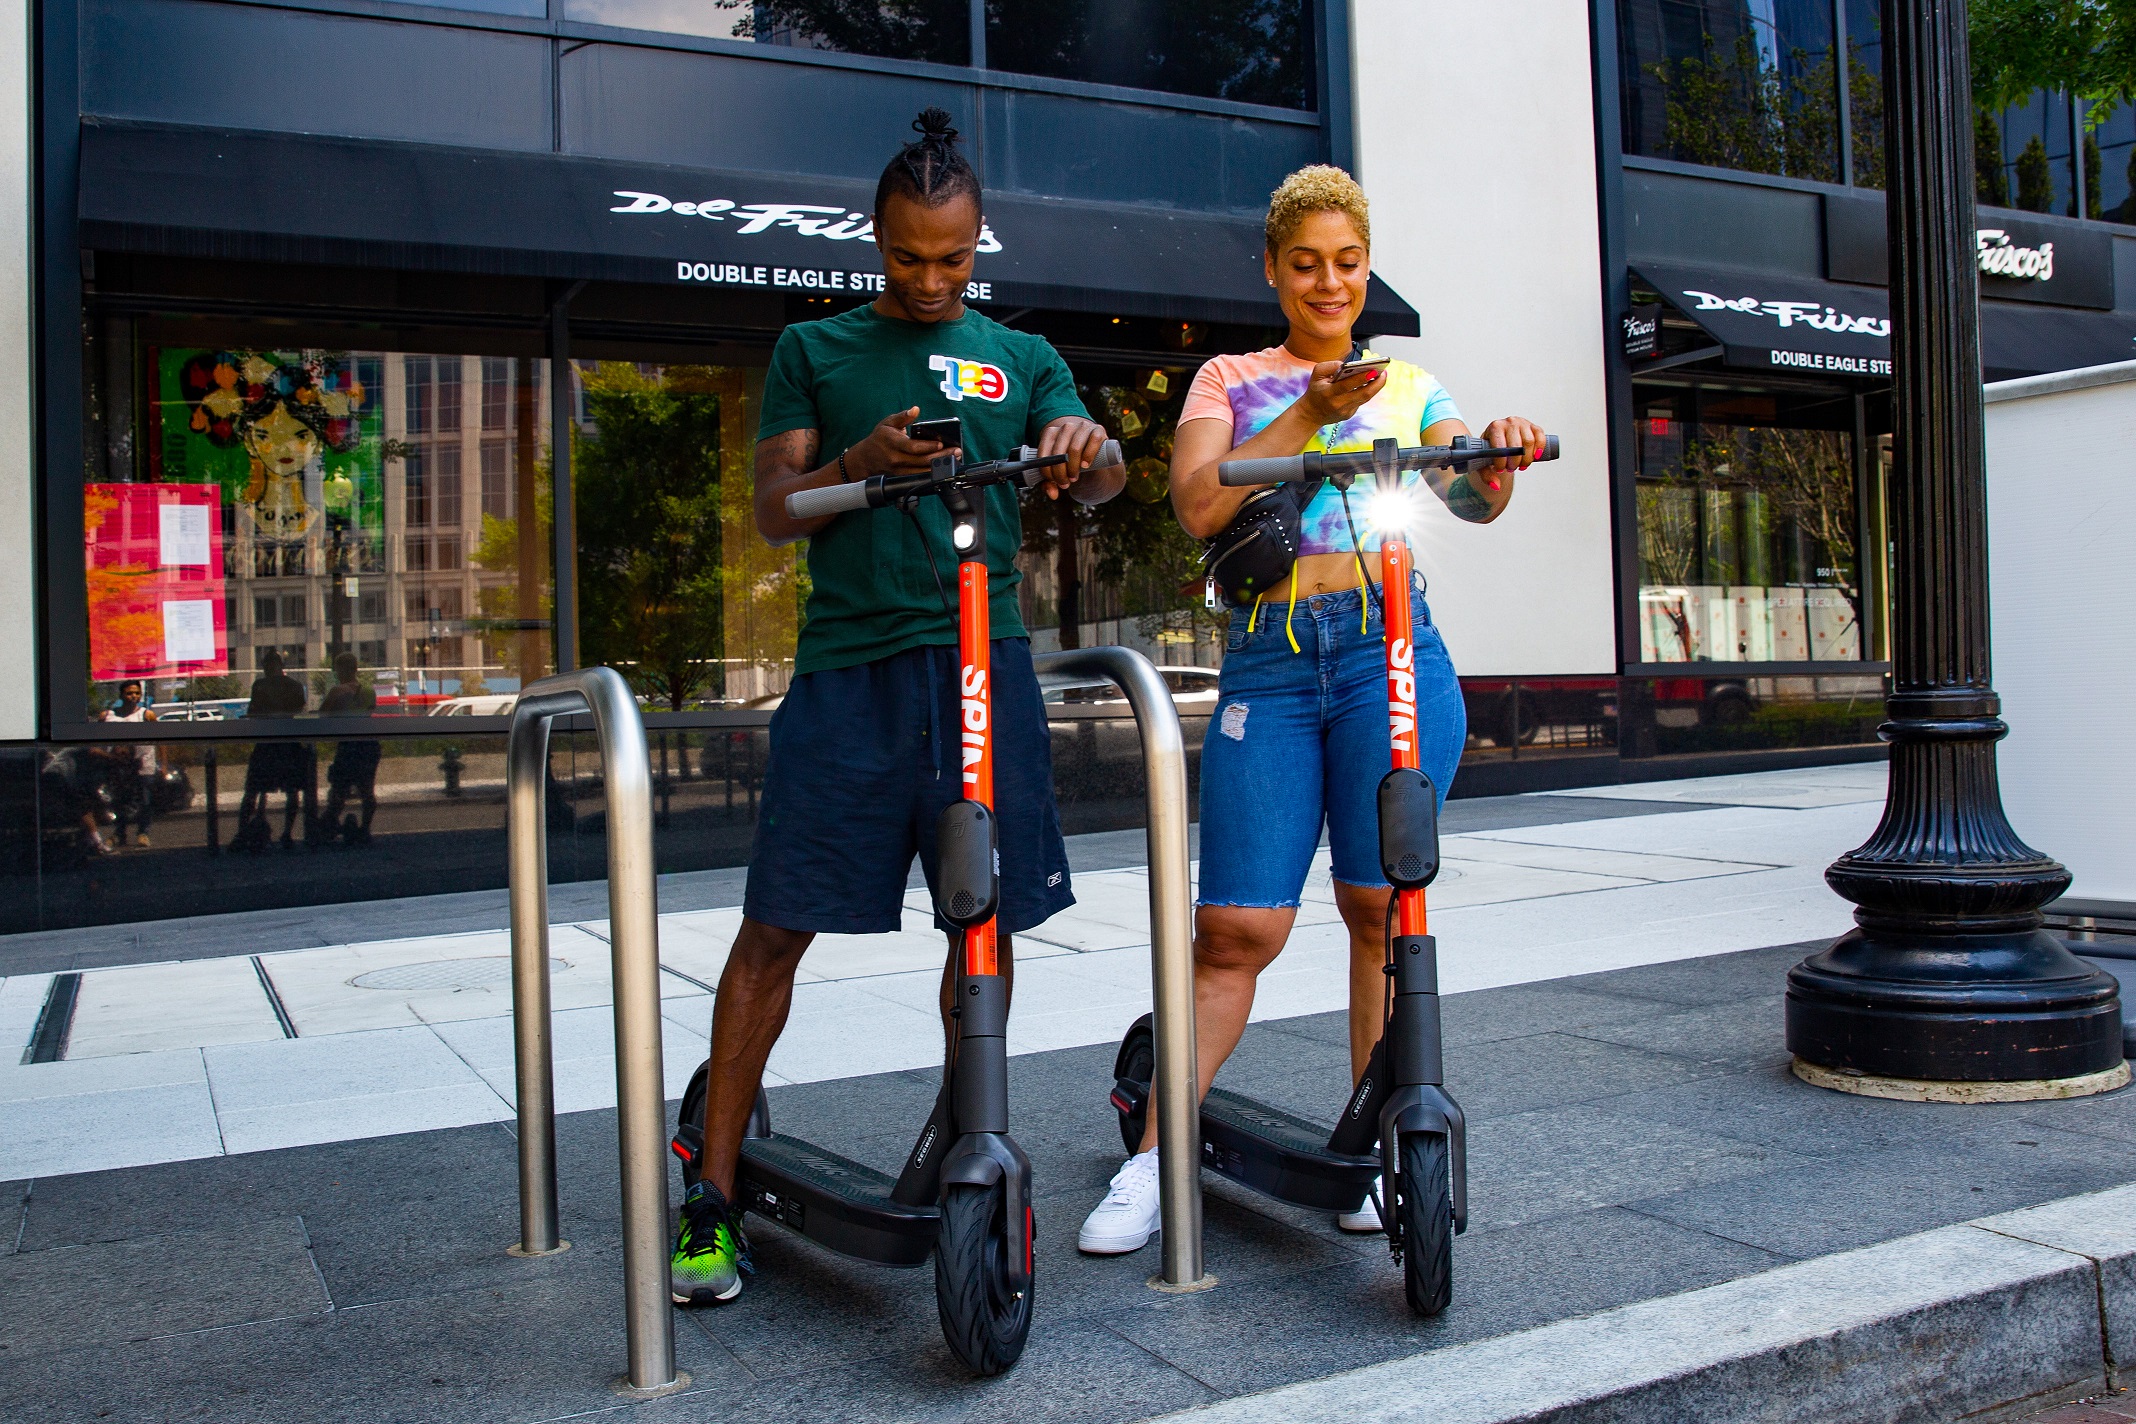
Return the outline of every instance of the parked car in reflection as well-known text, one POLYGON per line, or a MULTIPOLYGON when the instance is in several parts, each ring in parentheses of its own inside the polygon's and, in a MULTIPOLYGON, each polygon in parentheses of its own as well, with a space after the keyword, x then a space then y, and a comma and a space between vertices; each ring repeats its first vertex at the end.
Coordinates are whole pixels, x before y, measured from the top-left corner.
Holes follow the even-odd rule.
POLYGON ((156 705, 151 709, 158 721, 167 722, 227 721, 226 709, 220 703, 170 703, 156 705))
MULTIPOLYGON (((1045 702, 1057 705, 1087 705, 1116 704, 1125 712, 1126 698, 1109 679, 1062 674, 1044 673, 1039 678, 1045 702)), ((1218 670, 1196 666, 1158 665, 1157 670, 1173 693, 1174 701, 1183 715, 1191 707, 1205 714, 1212 709, 1217 698, 1218 670)))
POLYGON ((509 716, 516 704, 517 694, 488 694, 473 696, 453 697, 432 705, 428 710, 428 716, 509 716))

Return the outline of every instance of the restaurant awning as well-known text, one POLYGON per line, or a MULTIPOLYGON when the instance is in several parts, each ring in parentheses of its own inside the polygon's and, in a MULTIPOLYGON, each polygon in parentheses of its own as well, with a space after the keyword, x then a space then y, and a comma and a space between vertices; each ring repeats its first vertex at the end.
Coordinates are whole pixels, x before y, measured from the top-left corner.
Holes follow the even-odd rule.
MULTIPOLYGON (((863 294, 879 288, 881 265, 871 239, 872 182, 818 176, 709 170, 553 154, 91 121, 83 124, 79 205, 83 244, 93 248, 229 258, 781 291, 810 295, 863 294)), ((1031 307, 1119 315, 1276 325, 1282 320, 1262 277, 1260 223, 1230 216, 989 192, 972 300, 983 311, 1031 307)), ((1375 276, 1360 327, 1374 334, 1416 335, 1417 312, 1375 276)))
MULTIPOLYGON (((1637 261, 1632 270, 1719 346, 1724 364, 1734 367, 1886 380, 1891 376, 1890 307, 1884 289, 1748 270, 1701 268, 1637 261)), ((1999 380, 2136 358, 2136 312, 2087 310, 1985 300, 1981 301, 1982 379, 1999 380)))

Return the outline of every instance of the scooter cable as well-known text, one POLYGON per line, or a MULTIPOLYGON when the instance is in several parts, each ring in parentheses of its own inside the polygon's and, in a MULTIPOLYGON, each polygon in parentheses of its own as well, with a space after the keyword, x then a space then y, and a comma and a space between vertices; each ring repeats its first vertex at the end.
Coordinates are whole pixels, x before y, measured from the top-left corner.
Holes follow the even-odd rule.
POLYGON ((916 514, 916 500, 900 500, 900 508, 912 521, 916 537, 921 545, 937 588, 939 598, 947 615, 955 622, 958 616, 956 608, 948 597, 924 529, 916 514))
MULTIPOLYGON (((1345 518, 1362 575, 1363 562, 1361 543, 1348 501, 1346 489, 1338 489, 1345 514, 1345 518)), ((1385 618, 1384 605, 1379 585, 1361 577, 1373 606, 1381 615, 1384 623, 1385 618)))

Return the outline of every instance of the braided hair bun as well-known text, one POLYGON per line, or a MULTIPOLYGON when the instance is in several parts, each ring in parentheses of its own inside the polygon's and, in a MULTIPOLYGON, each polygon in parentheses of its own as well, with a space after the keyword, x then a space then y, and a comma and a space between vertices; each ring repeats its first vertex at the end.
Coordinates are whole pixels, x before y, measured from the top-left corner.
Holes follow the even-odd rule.
POLYGON ((886 167, 878 183, 874 210, 879 217, 891 194, 903 195, 932 209, 962 197, 969 197, 976 209, 981 203, 981 187, 977 174, 959 148, 959 133, 949 112, 936 106, 923 110, 911 124, 920 137, 904 145, 886 167))

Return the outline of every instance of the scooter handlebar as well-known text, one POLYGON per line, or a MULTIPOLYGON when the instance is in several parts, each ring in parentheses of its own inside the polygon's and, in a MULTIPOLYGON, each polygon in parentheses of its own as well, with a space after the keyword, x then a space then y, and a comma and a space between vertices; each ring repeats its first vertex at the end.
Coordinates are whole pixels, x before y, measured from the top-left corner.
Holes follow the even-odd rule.
POLYGON ((1305 477, 1306 456, 1253 458, 1221 462, 1218 471, 1220 484, 1224 486, 1249 486, 1301 480, 1305 477))
MULTIPOLYGON (((1257 458, 1220 462, 1218 469, 1219 485, 1232 487, 1253 486, 1305 480, 1314 476, 1370 473, 1374 458, 1369 450, 1334 454, 1310 452, 1296 456, 1257 458)), ((1488 447, 1477 437, 1459 437, 1452 447, 1403 450, 1401 463, 1406 469, 1424 465, 1466 467, 1485 460, 1520 456, 1520 447, 1488 447)), ((1560 455, 1559 438, 1547 434, 1534 458, 1539 461, 1557 460, 1560 455)))
POLYGON ((851 481, 800 491, 787 497, 786 508, 789 517, 796 519, 813 519, 866 508, 870 505, 868 481, 851 481))

